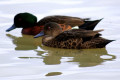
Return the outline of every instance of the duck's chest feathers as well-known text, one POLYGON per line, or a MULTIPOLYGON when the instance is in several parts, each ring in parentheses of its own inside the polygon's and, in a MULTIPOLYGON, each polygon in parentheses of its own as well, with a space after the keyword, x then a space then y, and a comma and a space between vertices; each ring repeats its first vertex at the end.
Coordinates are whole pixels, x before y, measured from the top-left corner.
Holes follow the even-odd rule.
MULTIPOLYGON (((55 39, 50 40, 50 39, 49 37, 46 41, 47 41, 46 43, 45 40, 44 40, 43 44, 50 47, 60 48, 73 49, 78 48, 78 46, 82 45, 82 38, 80 39, 74 39, 74 38, 66 40, 67 41, 59 41, 55 39), (48 41, 48 39, 49 39, 49 40, 48 41)), ((79 48, 80 48, 80 47, 79 46, 79 48)))

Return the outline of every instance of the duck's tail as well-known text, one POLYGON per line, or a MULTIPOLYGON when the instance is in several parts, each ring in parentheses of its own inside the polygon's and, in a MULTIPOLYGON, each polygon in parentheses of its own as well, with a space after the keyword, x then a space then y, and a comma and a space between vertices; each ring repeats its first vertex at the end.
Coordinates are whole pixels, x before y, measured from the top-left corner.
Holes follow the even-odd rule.
POLYGON ((83 25, 79 26, 79 29, 92 30, 96 27, 95 26, 104 18, 101 19, 92 21, 87 20, 83 21, 85 22, 83 25))
POLYGON ((97 48, 103 48, 108 44, 113 41, 114 41, 116 40, 112 40, 104 39, 103 37, 103 41, 97 44, 96 45, 97 48))
POLYGON ((104 44, 106 45, 111 42, 116 40, 109 40, 107 38, 104 44))

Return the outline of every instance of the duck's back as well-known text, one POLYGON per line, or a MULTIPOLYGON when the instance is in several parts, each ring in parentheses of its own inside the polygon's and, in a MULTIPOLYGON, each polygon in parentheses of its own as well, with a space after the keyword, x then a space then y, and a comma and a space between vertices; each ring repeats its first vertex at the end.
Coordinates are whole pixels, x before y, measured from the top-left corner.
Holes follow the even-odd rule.
POLYGON ((51 40, 48 40, 50 41, 44 43, 43 41, 43 44, 47 46, 59 48, 74 49, 82 49, 97 48, 102 48, 106 46, 110 41, 111 43, 111 40, 109 40, 99 37, 101 34, 97 33, 101 31, 101 30, 96 31, 86 30, 77 29, 73 29, 73 30, 66 31, 60 34, 51 40))
POLYGON ((84 24, 84 19, 76 17, 65 16, 61 16, 57 15, 55 16, 49 16, 45 17, 39 21, 38 20, 38 24, 39 26, 44 25, 49 22, 55 22, 59 24, 71 25, 70 26, 72 27, 76 26, 80 26, 84 24))

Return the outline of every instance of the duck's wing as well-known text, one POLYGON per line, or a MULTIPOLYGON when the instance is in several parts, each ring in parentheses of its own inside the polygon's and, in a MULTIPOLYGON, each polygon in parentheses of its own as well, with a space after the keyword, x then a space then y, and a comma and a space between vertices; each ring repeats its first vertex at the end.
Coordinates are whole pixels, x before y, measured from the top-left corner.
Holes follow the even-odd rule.
POLYGON ((104 30, 98 30, 94 31, 90 30, 76 29, 72 29, 72 30, 65 31, 60 34, 54 38, 58 41, 65 41, 71 39, 80 39, 80 38, 84 40, 82 41, 87 41, 93 38, 94 38, 98 37, 102 34, 98 33, 104 30))
POLYGON ((80 29, 93 30, 95 27, 102 19, 96 20, 91 21, 90 18, 80 18, 76 17, 66 16, 54 15, 56 16, 49 16, 45 17, 39 21, 38 21, 37 25, 40 26, 44 25, 49 22, 55 22, 59 24, 66 25, 68 25, 72 27, 78 26, 80 29))
POLYGON ((55 16, 49 16, 45 17, 38 22, 38 25, 43 25, 49 22, 55 22, 59 24, 71 25, 69 26, 73 27, 76 26, 80 26, 84 24, 84 20, 86 20, 81 18, 75 17, 65 16, 61 16, 57 15, 55 16))

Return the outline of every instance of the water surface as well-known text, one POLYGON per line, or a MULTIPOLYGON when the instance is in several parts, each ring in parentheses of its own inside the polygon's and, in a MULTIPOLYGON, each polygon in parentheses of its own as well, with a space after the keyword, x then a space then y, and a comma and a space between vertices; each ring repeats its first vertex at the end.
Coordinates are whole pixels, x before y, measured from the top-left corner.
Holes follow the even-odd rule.
POLYGON ((118 0, 99 0, 101 1, 95 0, 51 0, 53 1, 45 0, 1 0, 0 3, 0 40, 1 41, 0 46, 0 80, 41 80, 39 79, 46 80, 119 80, 120 76, 120 43, 120 22, 119 24, 120 18, 120 1, 118 0), (15 14, 19 13, 22 12, 29 12, 37 16, 38 20, 46 16, 51 15, 64 15, 80 17, 84 18, 88 17, 92 19, 97 19, 104 18, 96 27, 95 29, 104 29, 102 33, 103 37, 114 40, 116 41, 112 42, 105 47, 107 48, 95 49, 84 49, 80 50, 68 49, 64 49, 52 48, 44 46, 41 42, 41 38, 34 39, 33 36, 27 35, 22 35, 21 33, 21 29, 17 29, 10 32, 5 32, 6 29, 10 27, 13 23, 13 19, 15 14))

